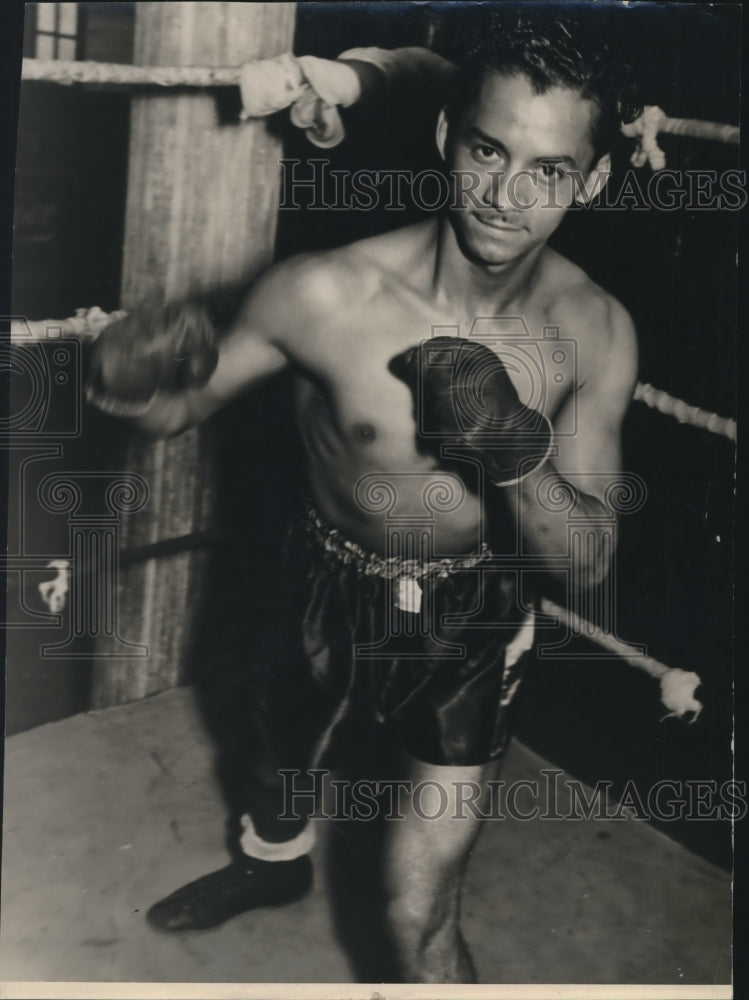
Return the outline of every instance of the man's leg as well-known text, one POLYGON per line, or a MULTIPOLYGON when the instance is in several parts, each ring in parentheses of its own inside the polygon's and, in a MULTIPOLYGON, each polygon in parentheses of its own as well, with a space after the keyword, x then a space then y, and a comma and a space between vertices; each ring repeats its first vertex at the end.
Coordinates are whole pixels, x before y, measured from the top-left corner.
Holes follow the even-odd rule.
POLYGON ((299 774, 295 782, 297 788, 310 788, 310 795, 299 796, 298 820, 278 819, 284 812, 284 788, 279 773, 279 766, 263 715, 248 708, 246 722, 248 729, 247 746, 232 746, 237 758, 228 760, 234 775, 230 782, 224 774, 232 810, 229 833, 229 848, 233 860, 228 866, 194 880, 153 905, 147 915, 150 924, 160 930, 172 931, 201 930, 212 928, 241 913, 256 907, 292 902, 305 894, 312 884, 312 868, 309 855, 314 839, 314 828, 307 822, 314 809, 313 783, 299 774))
POLYGON ((406 776, 417 797, 403 796, 405 820, 388 819, 384 850, 384 871, 388 929, 400 965, 403 982, 428 983, 476 982, 475 969, 459 927, 460 895, 469 853, 480 831, 481 821, 464 801, 472 798, 463 782, 469 782, 481 789, 480 797, 473 796, 475 813, 486 812, 485 782, 496 774, 497 763, 480 766, 441 766, 429 764, 410 758, 406 776))
POLYGON ((268 583, 269 631, 260 641, 237 642, 237 658, 247 650, 252 662, 235 670, 228 686, 219 676, 213 679, 213 727, 221 750, 218 770, 230 813, 228 846, 232 860, 228 866, 190 882, 152 906, 147 915, 152 926, 169 932, 212 928, 253 907, 288 903, 307 893, 312 883, 312 866, 309 854, 315 826, 306 822, 315 809, 312 795, 299 804, 300 820, 278 820, 285 811, 284 786, 278 769, 293 768, 304 771, 311 759, 311 749, 330 710, 311 675, 301 636, 309 578, 314 576, 305 547, 290 534, 277 572, 268 583))

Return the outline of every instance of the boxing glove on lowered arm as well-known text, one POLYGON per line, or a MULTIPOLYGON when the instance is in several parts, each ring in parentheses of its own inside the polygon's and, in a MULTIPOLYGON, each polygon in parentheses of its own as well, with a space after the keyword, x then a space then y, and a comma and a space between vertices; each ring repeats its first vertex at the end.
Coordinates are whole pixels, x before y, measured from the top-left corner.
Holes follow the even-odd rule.
POLYGON ((202 421, 255 381, 283 368, 287 361, 281 352, 252 329, 252 318, 246 306, 229 332, 221 337, 206 306, 194 303, 178 303, 155 308, 144 305, 103 331, 95 343, 91 360, 86 393, 88 401, 108 414, 131 419, 141 432, 154 436, 172 436, 202 421))
POLYGON ((89 401, 105 412, 115 416, 136 418, 146 414, 160 391, 174 395, 206 384, 216 367, 218 360, 217 334, 212 320, 205 308, 197 304, 183 303, 153 308, 142 306, 102 331, 94 345, 89 371, 86 394, 89 401))

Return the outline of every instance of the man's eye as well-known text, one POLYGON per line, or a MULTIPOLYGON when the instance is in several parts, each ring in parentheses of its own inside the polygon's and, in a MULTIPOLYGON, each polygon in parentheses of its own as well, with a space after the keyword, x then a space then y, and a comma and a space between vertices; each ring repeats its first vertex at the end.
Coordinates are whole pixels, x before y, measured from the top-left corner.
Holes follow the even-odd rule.
POLYGON ((498 156, 498 152, 494 147, 483 144, 475 146, 473 151, 475 156, 479 159, 486 161, 498 156))
POLYGON ((544 179, 549 180, 554 179, 558 180, 564 176, 564 172, 560 163, 556 162, 545 162, 540 164, 539 171, 544 179))

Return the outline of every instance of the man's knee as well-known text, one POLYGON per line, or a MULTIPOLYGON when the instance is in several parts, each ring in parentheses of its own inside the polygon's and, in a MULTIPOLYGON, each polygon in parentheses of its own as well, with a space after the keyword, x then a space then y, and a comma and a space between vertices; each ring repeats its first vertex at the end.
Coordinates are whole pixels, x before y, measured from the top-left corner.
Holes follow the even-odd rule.
POLYGON ((457 887, 446 886, 437 892, 426 890, 420 891, 415 888, 410 888, 390 893, 386 902, 386 921, 389 929, 396 941, 416 951, 421 951, 437 936, 443 934, 452 926, 457 927, 457 887))

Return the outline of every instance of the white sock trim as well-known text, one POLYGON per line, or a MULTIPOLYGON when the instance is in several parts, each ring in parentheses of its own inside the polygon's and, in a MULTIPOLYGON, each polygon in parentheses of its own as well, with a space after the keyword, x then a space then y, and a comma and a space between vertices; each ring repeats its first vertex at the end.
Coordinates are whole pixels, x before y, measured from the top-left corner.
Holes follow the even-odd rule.
POLYGON ((315 842, 315 830, 312 823, 308 822, 306 826, 297 836, 290 840, 281 842, 269 842, 262 839, 257 833, 251 818, 248 814, 243 814, 240 820, 243 830, 240 840, 240 845, 243 852, 257 859, 267 861, 287 861, 294 860, 310 852, 315 842))

